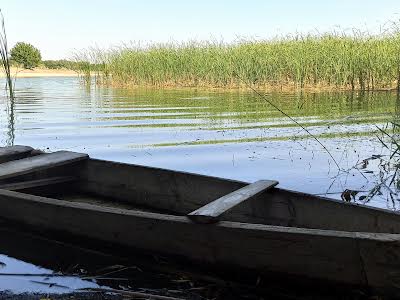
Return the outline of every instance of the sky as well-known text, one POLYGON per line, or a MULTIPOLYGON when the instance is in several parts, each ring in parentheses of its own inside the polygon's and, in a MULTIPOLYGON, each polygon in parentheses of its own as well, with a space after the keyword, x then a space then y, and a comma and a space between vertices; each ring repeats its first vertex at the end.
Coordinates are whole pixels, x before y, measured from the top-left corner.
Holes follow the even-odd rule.
POLYGON ((17 42, 21 41, 31 43, 41 51, 43 59, 59 59, 72 57, 74 52, 90 47, 106 48, 132 42, 153 43, 173 41, 180 42, 192 40, 214 40, 230 42, 243 38, 248 39, 265 39, 298 32, 323 32, 335 30, 338 26, 343 29, 354 28, 376 32, 381 26, 400 19, 400 1, 396 0, 198 0, 107 0, 0 0, 0 7, 5 19, 8 40, 11 47, 17 42))

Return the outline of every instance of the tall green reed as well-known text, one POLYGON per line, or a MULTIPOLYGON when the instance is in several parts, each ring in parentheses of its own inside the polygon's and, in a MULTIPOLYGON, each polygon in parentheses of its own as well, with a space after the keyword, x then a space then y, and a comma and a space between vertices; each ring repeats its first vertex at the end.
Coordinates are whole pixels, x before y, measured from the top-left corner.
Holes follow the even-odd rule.
POLYGON ((102 83, 109 78, 108 63, 109 53, 100 49, 96 47, 90 47, 90 48, 77 52, 74 55, 73 60, 69 67, 76 71, 80 75, 80 79, 86 84, 91 84, 93 76, 96 83, 102 83))
MULTIPOLYGON (((224 88, 245 86, 234 77, 236 73, 253 87, 290 87, 296 89, 308 87, 324 87, 367 90, 393 88, 398 87, 400 80, 400 32, 395 26, 389 31, 375 35, 355 30, 350 34, 337 32, 322 34, 295 35, 260 41, 241 41, 231 44, 212 41, 176 43, 168 43, 146 46, 135 44, 107 50, 90 49, 77 56, 82 61, 88 61, 101 67, 111 78, 112 83, 123 85, 186 86, 220 87, 224 88)), ((85 73, 85 65, 81 69, 85 73)))
POLYGON ((0 37, 0 55, 1 63, 3 70, 5 74, 7 95, 10 101, 7 103, 8 121, 8 127, 6 143, 10 146, 14 144, 15 136, 15 118, 14 114, 15 106, 15 100, 13 80, 11 73, 11 66, 9 54, 7 37, 6 33, 4 17, 0 9, 0 20, 1 24, 0 37))
POLYGON ((8 92, 8 97, 12 100, 14 100, 14 92, 13 81, 10 68, 11 66, 9 54, 7 37, 6 33, 4 17, 0 9, 0 20, 1 24, 0 37, 0 57, 3 70, 6 76, 6 89, 8 92))

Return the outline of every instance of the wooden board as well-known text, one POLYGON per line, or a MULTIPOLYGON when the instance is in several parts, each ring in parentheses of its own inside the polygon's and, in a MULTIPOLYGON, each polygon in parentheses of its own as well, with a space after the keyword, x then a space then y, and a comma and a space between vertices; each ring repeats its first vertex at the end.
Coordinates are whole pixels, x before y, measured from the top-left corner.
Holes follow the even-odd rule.
POLYGON ((64 165, 73 163, 87 159, 89 155, 80 153, 65 151, 59 151, 51 153, 39 155, 18 160, 8 162, 1 164, 0 169, 0 180, 3 179, 19 176, 34 172, 56 167, 64 165))
POLYGON ((126 202, 151 207, 162 210, 185 215, 212 201, 238 189, 250 183, 200 175, 186 172, 180 172, 158 168, 94 159, 90 159, 83 169, 79 170, 79 176, 86 179, 80 182, 80 189, 89 193, 94 193, 126 202))
POLYGON ((220 216, 234 207, 277 185, 278 183, 277 181, 267 180, 261 180, 251 184, 244 187, 226 195, 188 214, 188 217, 192 220, 198 223, 214 223, 218 221, 220 216))
MULTIPOLYGON (((79 189, 85 192, 130 203, 156 210, 168 211, 172 214, 185 215, 227 194, 246 186, 250 183, 189 173, 144 166, 93 159, 89 159, 87 164, 82 168, 70 174, 77 175, 85 180, 79 181, 79 189)), ((221 216, 221 220, 274 225, 326 229, 349 231, 400 233, 400 213, 383 209, 369 207, 361 205, 279 188, 275 187, 233 208, 221 216)))
POLYGON ((29 156, 30 154, 33 150, 33 148, 28 146, 14 145, 16 146, 0 147, 0 163, 2 163, 6 162, 23 158, 29 156))
MULTIPOLYGON (((185 215, 227 194, 246 186, 250 183, 189 173, 144 166, 93 159, 89 159, 85 166, 70 174, 77 175, 84 180, 79 181, 79 189, 85 192, 126 202, 156 210, 168 211, 172 214, 185 215)), ((386 233, 400 233, 400 213, 383 209, 366 206, 289 190, 276 187, 233 208, 221 216, 220 220, 273 225, 338 230, 342 231, 386 233)))
POLYGON ((78 180, 78 178, 71 176, 57 176, 59 177, 54 177, 42 179, 25 181, 13 183, 4 184, 0 185, 0 189, 10 190, 15 191, 21 190, 46 186, 54 185, 62 183, 72 182, 78 180))
POLYGON ((400 245, 400 237, 396 234, 380 234, 309 229, 222 221, 212 227, 194 223, 183 216, 176 216, 79 203, 41 197, 4 190, 0 190, 0 216, 12 220, 42 229, 55 230, 136 248, 151 253, 155 252, 183 257, 207 265, 234 266, 239 269, 243 268, 256 270, 260 272, 274 272, 357 285, 368 285, 373 288, 377 287, 390 288, 399 274, 400 255, 397 250, 400 245), (381 249, 378 256, 367 256, 364 250, 381 249), (372 267, 376 264, 380 265, 379 273, 372 267), (361 260, 360 251, 363 256, 361 260))

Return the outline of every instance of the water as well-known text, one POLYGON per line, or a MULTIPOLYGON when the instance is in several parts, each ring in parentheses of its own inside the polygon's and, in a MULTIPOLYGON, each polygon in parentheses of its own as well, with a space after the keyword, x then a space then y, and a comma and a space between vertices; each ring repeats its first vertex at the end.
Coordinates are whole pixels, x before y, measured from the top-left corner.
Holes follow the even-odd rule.
MULTIPOLYGON (((57 237, 46 238, 36 233, 26 232, 13 224, 0 220, 0 299, 14 299, 10 295, 30 295, 34 297, 24 297, 16 299, 58 299, 64 294, 73 294, 74 297, 66 296, 60 299, 107 299, 98 295, 87 295, 88 289, 120 289, 134 290, 151 294, 172 295, 172 291, 182 299, 202 299, 190 290, 199 280, 186 276, 184 281, 182 274, 172 274, 164 270, 172 267, 166 259, 153 256, 122 252, 116 256, 96 251, 98 245, 81 243, 77 245, 63 241, 56 241, 57 237)), ((204 285, 204 279, 198 283, 204 285)))
MULTIPOLYGON (((242 180, 251 182, 260 179, 278 179, 281 187, 340 199, 346 189, 361 191, 357 196, 365 195, 378 183, 382 160, 380 156, 387 154, 377 136, 377 126, 382 127, 398 115, 400 104, 396 94, 388 92, 360 93, 341 92, 323 93, 271 93, 266 96, 307 128, 323 143, 335 160, 312 138, 298 126, 276 111, 264 100, 250 92, 188 89, 176 90, 136 89, 132 90, 82 85, 77 78, 19 78, 16 83, 16 98, 14 106, 10 108, 5 97, 0 98, 0 145, 23 144, 50 151, 63 149, 88 153, 91 157, 185 171, 242 180)), ((398 202, 391 199, 385 194, 374 197, 366 204, 388 209, 398 209, 398 202)))
POLYGON ((67 293, 75 290, 87 288, 99 288, 99 285, 88 280, 84 280, 76 276, 65 276, 61 274, 59 276, 50 269, 40 267, 33 264, 10 257, 6 255, 0 254, 0 262, 3 267, 1 269, 2 273, 2 277, 0 281, 0 291, 9 291, 17 294, 26 292, 37 293, 67 293), (19 274, 30 274, 28 276, 19 274))
MULTIPOLYGON (((64 149, 89 153, 92 157, 193 172, 248 181, 263 179, 278 179, 281 187, 338 198, 345 189, 368 191, 376 184, 377 164, 371 161, 366 169, 353 168, 358 163, 374 155, 382 154, 382 145, 376 137, 377 126, 383 126, 398 113, 399 102, 395 93, 384 92, 366 93, 298 93, 294 94, 274 93, 265 96, 294 117, 321 140, 343 170, 351 171, 338 173, 337 167, 326 151, 302 129, 275 110, 265 101, 252 93, 235 91, 171 90, 139 89, 131 90, 82 86, 77 78, 19 78, 16 84, 16 99, 12 115, 6 111, 5 97, 1 98, 1 144, 24 144, 47 150, 64 149)), ((397 203, 388 202, 386 197, 375 197, 367 204, 397 210, 397 203)))

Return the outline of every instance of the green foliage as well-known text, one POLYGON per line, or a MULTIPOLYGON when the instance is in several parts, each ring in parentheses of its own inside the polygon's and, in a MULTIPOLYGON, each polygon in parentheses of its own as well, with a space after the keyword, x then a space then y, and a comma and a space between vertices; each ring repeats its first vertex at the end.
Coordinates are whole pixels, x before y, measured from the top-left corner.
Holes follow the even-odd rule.
POLYGON ((257 87, 278 87, 285 86, 297 88, 310 87, 327 87, 366 90, 397 87, 400 77, 400 33, 395 30, 389 33, 378 35, 362 34, 355 32, 350 35, 334 33, 318 35, 292 36, 263 41, 246 41, 234 44, 200 42, 154 45, 146 48, 140 47, 124 47, 110 51, 96 52, 85 55, 93 61, 93 56, 101 58, 95 61, 102 65, 104 70, 111 74, 112 82, 123 85, 188 86, 221 87, 240 87, 245 83, 257 87))
POLYGON ((46 60, 42 61, 42 63, 45 68, 52 69, 73 69, 74 62, 67 60, 46 60))
POLYGON ((42 65, 46 68, 51 69, 66 69, 78 71, 85 69, 97 70, 99 67, 94 64, 91 64, 85 61, 74 61, 62 59, 63 60, 46 60, 42 61, 42 65))
POLYGON ((26 69, 32 69, 38 66, 41 61, 41 55, 39 50, 29 43, 19 42, 11 49, 10 56, 11 54, 11 60, 21 65, 26 69))

